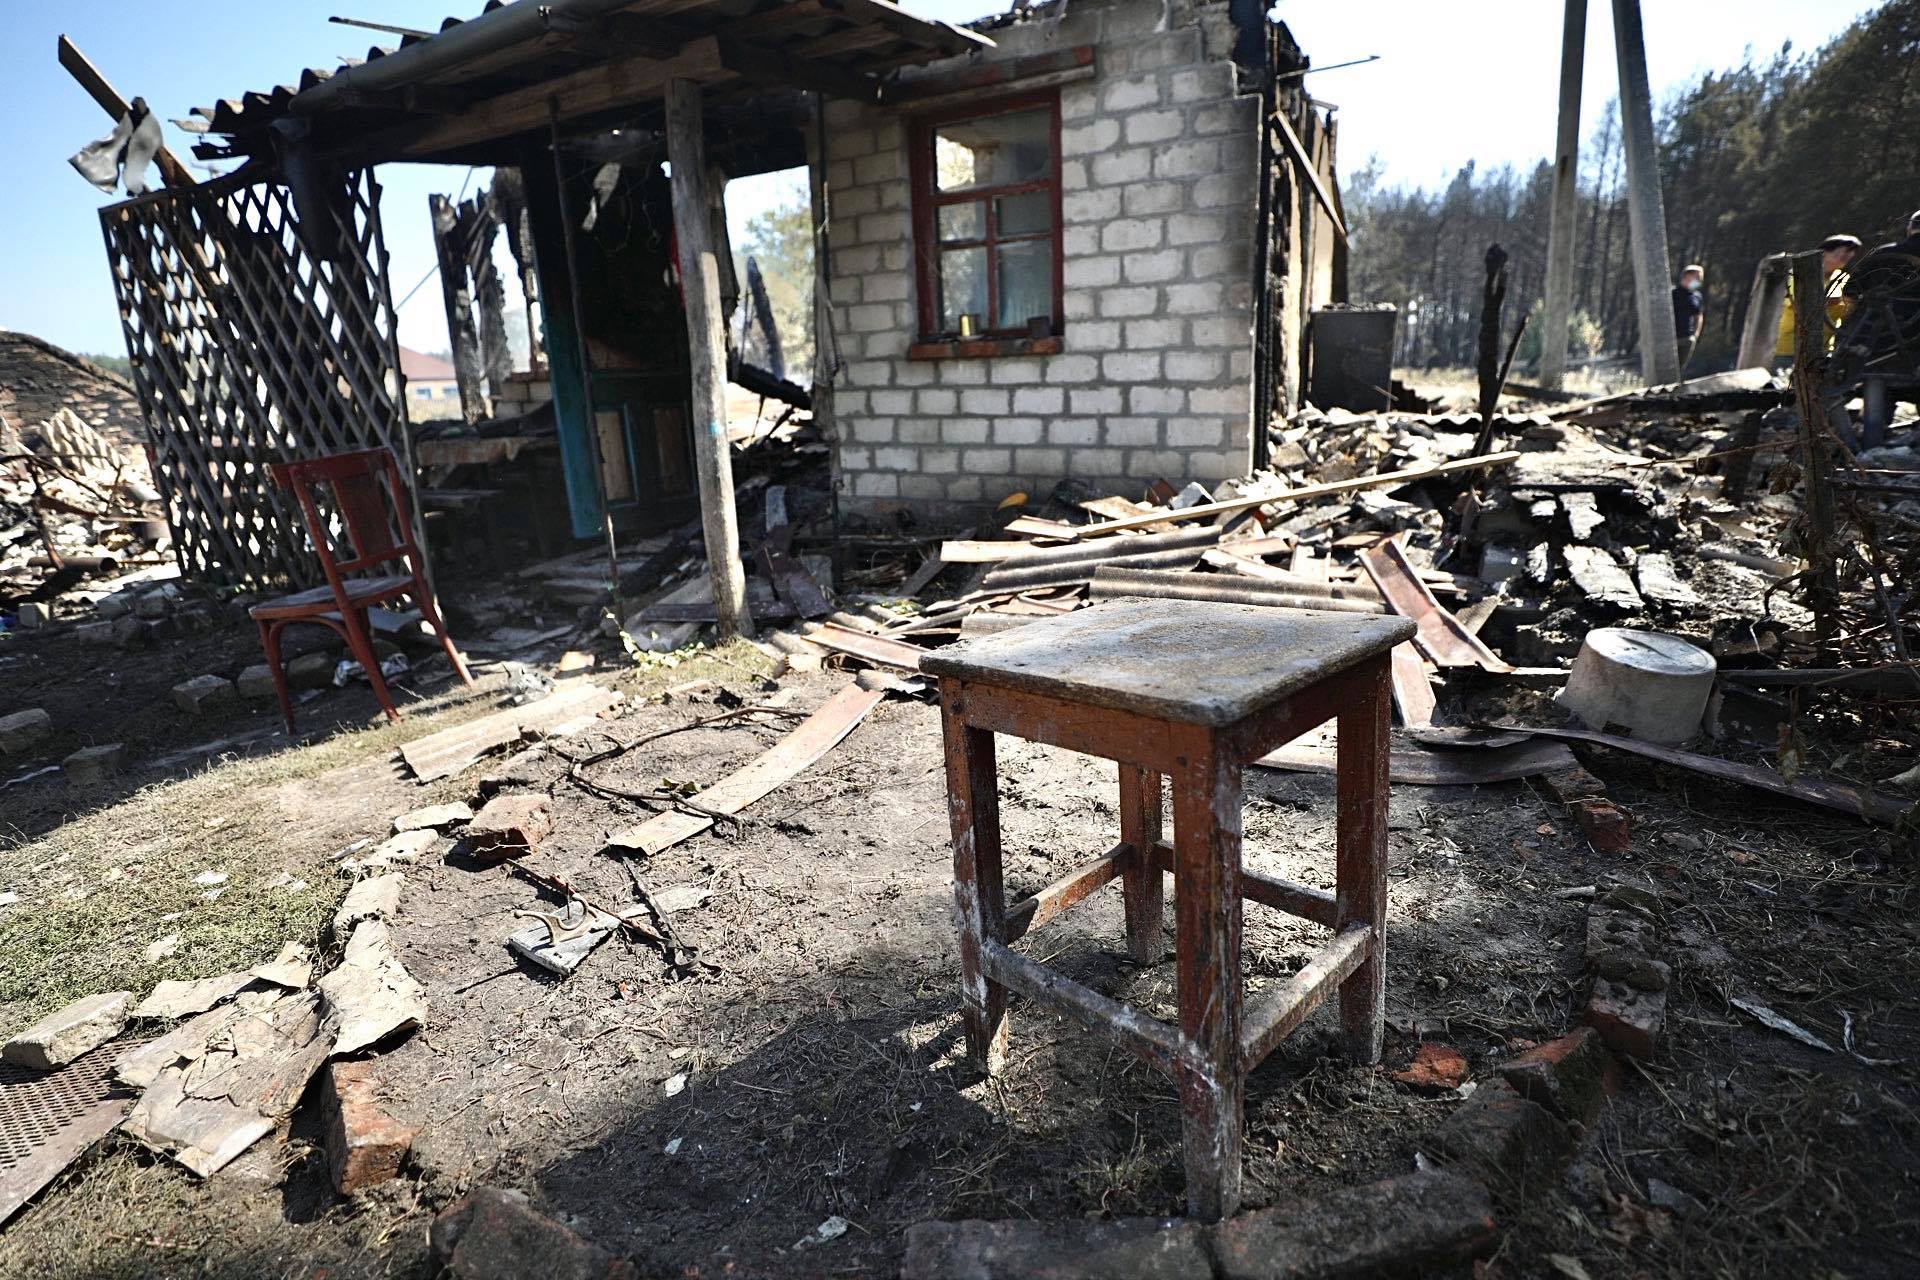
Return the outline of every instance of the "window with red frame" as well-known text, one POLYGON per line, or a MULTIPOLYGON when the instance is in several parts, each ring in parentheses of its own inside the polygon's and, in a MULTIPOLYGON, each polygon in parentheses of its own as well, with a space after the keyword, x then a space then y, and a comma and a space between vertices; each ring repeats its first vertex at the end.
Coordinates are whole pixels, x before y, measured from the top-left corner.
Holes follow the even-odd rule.
POLYGON ((1060 211, 1059 102, 1054 90, 920 118, 914 125, 911 162, 921 338, 934 341, 982 337, 1045 337, 1061 333, 1063 319, 1060 211))

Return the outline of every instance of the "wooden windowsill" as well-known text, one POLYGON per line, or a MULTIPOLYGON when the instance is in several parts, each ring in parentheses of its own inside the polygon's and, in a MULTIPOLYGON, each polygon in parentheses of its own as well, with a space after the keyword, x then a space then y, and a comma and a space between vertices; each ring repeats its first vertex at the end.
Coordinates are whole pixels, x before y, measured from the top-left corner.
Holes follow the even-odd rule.
POLYGON ((1058 335, 1042 337, 991 337, 921 341, 910 345, 906 356, 911 360, 931 360, 1046 355, 1059 354, 1063 349, 1063 339, 1058 335))

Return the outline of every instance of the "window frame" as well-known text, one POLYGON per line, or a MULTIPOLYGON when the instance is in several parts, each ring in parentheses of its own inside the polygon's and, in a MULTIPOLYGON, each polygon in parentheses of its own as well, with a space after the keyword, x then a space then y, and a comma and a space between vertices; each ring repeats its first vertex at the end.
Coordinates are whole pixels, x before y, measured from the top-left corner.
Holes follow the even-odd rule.
POLYGON ((1030 340, 1056 349, 1064 327, 1064 244, 1060 96, 1056 86, 914 115, 910 129, 909 173, 918 307, 917 346, 942 348, 966 344, 983 349, 1004 349, 1011 340, 1030 340), (999 275, 996 252, 1000 245, 1039 242, 1051 245, 1051 316, 1048 336, 1035 340, 1027 328, 984 327, 968 337, 941 327, 939 310, 941 242, 936 229, 940 208, 979 202, 984 205, 981 239, 954 243, 962 247, 980 246, 986 250, 987 317, 997 314, 999 275), (934 137, 941 126, 1028 110, 1038 107, 1047 109, 1051 167, 1048 177, 942 194, 935 186, 934 137), (1051 231, 1001 238, 996 233, 995 198, 1050 190, 1051 231))

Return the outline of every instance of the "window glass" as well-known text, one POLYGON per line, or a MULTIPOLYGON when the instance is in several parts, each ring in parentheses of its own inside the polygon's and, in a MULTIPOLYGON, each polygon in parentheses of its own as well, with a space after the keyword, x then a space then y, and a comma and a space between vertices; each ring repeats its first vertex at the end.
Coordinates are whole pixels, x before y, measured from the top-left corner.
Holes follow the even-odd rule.
POLYGON ((1053 307, 1051 241, 1042 239, 1018 242, 998 247, 997 254, 998 315, 995 327, 1002 329, 1026 329, 1033 318, 1043 318, 1051 322, 1053 307))
POLYGON ((994 215, 996 235, 1002 237, 1043 232, 1050 228, 1052 215, 1052 190, 1040 190, 996 198, 994 215))
POLYGON ((1051 113, 1043 107, 982 117, 941 126, 934 133, 936 189, 946 192, 984 186, 999 186, 1048 178, 1052 169, 1051 113))
POLYGON ((971 241, 984 238, 984 221, 981 201, 941 206, 938 211, 940 240, 944 242, 971 241))
POLYGON ((942 329, 949 333, 978 332, 985 328, 987 304, 986 273, 987 250, 983 245, 969 248, 941 251, 939 263, 940 307, 942 329), (971 316, 971 321, 963 326, 961 316, 971 316))

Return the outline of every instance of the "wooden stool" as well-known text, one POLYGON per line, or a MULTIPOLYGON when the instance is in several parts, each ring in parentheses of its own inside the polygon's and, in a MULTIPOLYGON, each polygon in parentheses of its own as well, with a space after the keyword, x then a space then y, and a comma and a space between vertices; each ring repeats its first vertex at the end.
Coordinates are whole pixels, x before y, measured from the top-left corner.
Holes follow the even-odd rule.
POLYGON ((1175 1075, 1182 1101, 1189 1216, 1212 1221, 1235 1212, 1240 1194, 1243 1079, 1337 987, 1349 1051, 1359 1062, 1377 1062, 1382 1048, 1390 649, 1415 633, 1407 619, 1185 601, 1114 600, 925 656, 920 667, 940 679, 960 937, 963 1009, 970 1053, 993 1073, 1005 1062, 1007 988, 1054 1005, 1175 1075), (1110 852, 1009 908, 1005 905, 994 747, 997 732, 1118 761, 1121 840, 1110 852), (1245 871, 1241 859, 1242 770, 1246 764, 1335 716, 1338 720, 1337 890, 1333 893, 1245 871), (1164 872, 1174 874, 1179 1028, 1160 1022, 1028 959, 1009 944, 1116 879, 1122 880, 1130 952, 1142 964, 1161 958, 1164 872), (1315 921, 1334 933, 1297 974, 1266 993, 1242 1016, 1241 946, 1243 897, 1315 921), (1175 839, 1162 841, 1161 774, 1171 778, 1175 839))

